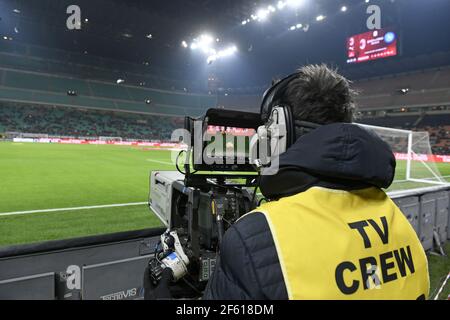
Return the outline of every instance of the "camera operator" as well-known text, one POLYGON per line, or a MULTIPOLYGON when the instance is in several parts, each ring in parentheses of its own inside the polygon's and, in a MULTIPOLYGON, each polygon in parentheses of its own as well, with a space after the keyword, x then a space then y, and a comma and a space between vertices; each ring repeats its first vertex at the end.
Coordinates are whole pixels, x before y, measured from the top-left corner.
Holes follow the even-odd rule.
POLYGON ((395 173, 396 160, 389 146, 376 135, 357 125, 352 124, 355 111, 352 92, 348 80, 324 65, 310 65, 302 68, 296 73, 274 85, 265 95, 262 110, 263 116, 276 106, 282 106, 291 113, 295 124, 295 141, 280 157, 280 168, 276 175, 262 176, 260 190, 269 202, 239 220, 225 234, 216 268, 204 295, 204 299, 256 299, 261 300, 312 299, 425 299, 429 293, 429 281, 427 259, 416 233, 402 213, 381 189, 392 185, 395 173))

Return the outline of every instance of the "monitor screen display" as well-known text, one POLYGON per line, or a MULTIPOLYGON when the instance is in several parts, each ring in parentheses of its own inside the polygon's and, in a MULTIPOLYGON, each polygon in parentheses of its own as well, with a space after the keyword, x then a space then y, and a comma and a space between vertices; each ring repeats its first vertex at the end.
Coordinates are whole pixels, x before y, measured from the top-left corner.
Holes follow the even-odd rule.
POLYGON ((398 37, 396 33, 390 30, 384 29, 380 29, 352 36, 347 39, 347 63, 351 64, 356 63, 360 63, 395 56, 398 54, 398 50, 397 46, 398 42, 398 37))

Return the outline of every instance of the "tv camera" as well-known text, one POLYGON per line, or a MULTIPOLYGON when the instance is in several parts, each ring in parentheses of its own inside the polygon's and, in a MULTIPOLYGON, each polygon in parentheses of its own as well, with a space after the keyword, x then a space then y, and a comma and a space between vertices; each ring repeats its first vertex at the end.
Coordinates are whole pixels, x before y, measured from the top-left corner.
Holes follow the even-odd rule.
POLYGON ((220 109, 209 109, 205 116, 196 119, 185 117, 185 128, 177 138, 187 145, 186 149, 179 152, 175 162, 177 171, 155 171, 150 174, 150 185, 149 206, 167 228, 155 250, 155 257, 149 262, 151 282, 157 286, 164 269, 171 268, 174 282, 184 282, 200 297, 214 271, 218 253, 225 231, 242 216, 256 208, 256 195, 259 177, 258 168, 261 164, 252 155, 257 148, 258 128, 262 126, 260 114, 220 109), (184 164, 181 170, 179 161, 184 157, 184 164))

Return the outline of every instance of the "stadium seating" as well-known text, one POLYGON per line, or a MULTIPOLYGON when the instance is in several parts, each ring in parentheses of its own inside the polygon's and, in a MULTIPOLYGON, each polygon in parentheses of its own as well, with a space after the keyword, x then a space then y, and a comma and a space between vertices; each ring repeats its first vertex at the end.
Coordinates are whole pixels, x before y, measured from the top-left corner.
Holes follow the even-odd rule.
POLYGON ((172 131, 175 127, 181 127, 182 123, 174 126, 178 119, 184 115, 197 116, 202 115, 208 108, 217 106, 216 95, 188 93, 186 89, 175 90, 175 85, 180 89, 181 84, 166 78, 176 75, 165 70, 166 77, 162 77, 152 66, 153 73, 149 75, 148 68, 145 66, 53 49, 16 43, 1 42, 0 47, 0 133, 9 131, 67 136, 115 136, 129 139, 164 140, 169 139, 172 131), (118 78, 126 78, 126 85, 115 83, 118 78), (170 90, 150 89, 149 85, 159 88, 166 88, 170 90), (75 95, 69 95, 67 91, 74 91, 75 95))
POLYGON ((11 101, 24 102, 35 104, 54 104, 78 107, 96 108, 112 110, 119 110, 143 113, 152 113, 162 115, 185 115, 198 116, 204 113, 206 109, 216 106, 216 96, 173 92, 139 87, 127 86, 103 82, 66 77, 48 74, 5 69, 0 69, 0 98, 11 101), (76 92, 76 96, 67 96, 68 89, 76 92), (152 102, 148 104, 145 102, 148 98, 152 102))
MULTIPOLYGON (((114 136, 142 139, 166 139, 171 131, 173 119, 184 115, 199 116, 208 108, 217 106, 226 108, 258 112, 262 94, 266 87, 231 89, 219 88, 217 95, 188 93, 184 90, 178 91, 184 84, 171 78, 183 79, 182 75, 166 70, 154 70, 150 75, 146 66, 48 48, 5 42, 0 45, 0 102, 0 131, 23 131, 61 135, 114 136), (151 126, 136 125, 138 119, 143 119, 151 126), (125 76, 127 80, 125 85, 113 82, 125 76), (68 119, 68 126, 61 126, 62 119, 68 119), (43 123, 32 122, 38 115, 43 123), (67 95, 68 90, 73 90, 75 95, 67 95), (42 107, 46 105, 59 107, 42 107), (155 89, 166 88, 171 90, 155 89)), ((356 99, 357 106, 364 115, 360 122, 379 126, 430 131, 434 153, 450 154, 449 116, 425 115, 429 108, 435 106, 450 106, 450 67, 441 67, 448 64, 449 54, 437 52, 432 60, 436 62, 436 68, 374 77, 374 73, 358 73, 356 69, 343 70, 349 78, 355 77, 354 87, 360 94, 356 99), (408 94, 401 94, 400 89, 409 88, 408 94)), ((385 61, 387 69, 392 63, 385 61)), ((390 74, 384 70, 383 74, 390 74)))
POLYGON ((367 95, 371 95, 387 93, 393 93, 402 88, 409 88, 416 91, 431 89, 437 89, 448 88, 450 81, 450 68, 440 68, 436 69, 426 70, 382 77, 370 79, 362 80, 355 83, 355 88, 367 95))
POLYGON ((418 72, 402 74, 398 75, 364 80, 355 82, 354 88, 359 91, 361 95, 355 100, 361 110, 394 107, 401 107, 424 106, 446 104, 450 103, 450 68, 446 67, 418 72), (410 91, 406 94, 401 94, 400 89, 407 89, 410 91))
POLYGON ((189 81, 186 73, 184 76, 180 70, 174 71, 147 65, 141 65, 108 59, 81 53, 77 53, 31 45, 26 45, 19 43, 0 42, 0 67, 11 69, 22 70, 88 79, 103 81, 113 83, 119 78, 125 78, 129 84, 134 85, 144 84, 149 87, 167 90, 175 90, 183 92, 185 88, 192 92, 200 92, 205 91, 205 85, 198 82, 189 81))
MULTIPOLYGON (((442 67, 442 68, 426 70, 401 74, 354 81, 353 88, 359 92, 355 102, 360 110, 368 110, 410 107, 415 106, 420 107, 425 106, 450 104, 450 67, 442 67), (407 87, 409 90, 408 94, 402 94, 399 90, 407 87)), ((257 110, 263 93, 266 88, 260 88, 259 93, 251 95, 230 94, 226 95, 219 95, 218 104, 225 107, 252 110, 257 110)))
POLYGON ((59 136, 88 137, 98 137, 102 136, 113 137, 120 137, 125 139, 150 140, 170 140, 171 135, 173 130, 182 127, 184 121, 180 118, 156 116, 118 112, 76 109, 75 108, 42 106, 13 103, 4 103, 0 102, 0 132, 14 132, 44 134, 59 136))
POLYGON ((450 114, 430 114, 428 115, 420 115, 390 116, 360 119, 359 122, 366 124, 377 126, 403 129, 407 129, 415 131, 427 131, 430 135, 430 141, 433 153, 440 155, 450 155, 450 114))
POLYGON ((389 116, 374 118, 369 117, 367 118, 359 119, 358 122, 370 125, 386 127, 391 128, 408 129, 412 129, 414 123, 418 120, 419 116, 410 116, 407 115, 403 116, 389 116))

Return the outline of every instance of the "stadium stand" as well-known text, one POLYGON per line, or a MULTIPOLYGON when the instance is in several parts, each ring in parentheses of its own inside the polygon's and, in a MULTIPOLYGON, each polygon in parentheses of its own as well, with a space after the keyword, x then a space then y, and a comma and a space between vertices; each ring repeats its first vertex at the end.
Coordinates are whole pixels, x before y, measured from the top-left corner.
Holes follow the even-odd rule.
POLYGON ((441 155, 450 155, 450 113, 448 114, 429 114, 410 116, 412 115, 398 116, 372 117, 360 119, 359 122, 370 125, 388 127, 392 128, 407 129, 415 131, 427 131, 430 135, 430 141, 434 154, 441 155))
POLYGON ((198 82, 188 81, 188 76, 179 70, 175 72, 169 69, 163 69, 152 66, 145 62, 139 65, 127 62, 114 60, 83 53, 68 52, 63 50, 19 43, 0 42, 0 66, 4 68, 38 72, 72 77, 75 76, 84 79, 96 80, 114 83, 118 78, 127 79, 127 83, 134 85, 183 92, 187 91, 194 92, 200 92, 205 91, 205 87, 198 82))
POLYGON ((28 105, 24 104, 0 102, 0 132, 15 132, 26 133, 45 134, 62 137, 69 136, 77 138, 86 137, 119 137, 130 140, 143 140, 150 141, 154 140, 163 141, 169 141, 173 130, 182 126, 183 120, 179 118, 119 112, 80 109, 52 106, 28 105))
MULTIPOLYGON (((450 66, 436 68, 404 73, 365 79, 355 80, 353 86, 360 94, 355 100, 360 110, 370 110, 379 108, 386 109, 391 109, 408 106, 409 107, 424 107, 444 105, 450 103, 450 66), (408 91, 405 95, 400 89, 407 89, 408 91)), ((255 109, 259 104, 262 95, 266 88, 261 87, 258 93, 241 95, 235 94, 220 95, 218 101, 219 105, 229 107, 233 106, 242 109, 255 109)))
POLYGON ((90 80, 85 80, 63 76, 0 68, 0 100, 55 105, 59 105, 123 111, 175 116, 186 115, 196 116, 203 114, 205 110, 216 105, 216 96, 174 92, 115 84, 90 80), (70 90, 76 94, 71 96, 66 93, 70 90))
MULTIPOLYGON (((186 91, 205 89, 192 83, 188 90, 184 81, 171 79, 183 79, 183 75, 171 71, 83 54, 25 44, 4 42, 0 48, 0 99, 1 107, 0 132, 15 131, 80 136, 119 136, 130 139, 167 139, 173 127, 173 119, 184 115, 199 116, 207 109, 214 106, 243 110, 258 111, 260 100, 265 87, 230 89, 218 88, 217 94, 193 94, 186 91), (127 78, 126 85, 115 83, 118 78, 127 78), (60 126, 60 120, 68 119, 69 126, 60 126), (37 116, 41 119, 40 125, 34 120, 37 116)), ((379 75, 371 67, 369 72, 362 72, 364 68, 342 70, 351 79, 355 79, 354 88, 360 93, 356 100, 361 116, 360 122, 379 126, 430 131, 434 153, 450 154, 449 128, 450 124, 450 53, 435 53, 432 59, 421 57, 409 58, 398 65, 398 61, 384 61, 379 75), (417 71, 414 65, 429 66, 430 68, 417 71), (395 73, 397 69, 407 72, 395 73)))
MULTIPOLYGON (((353 87, 357 90, 359 94, 355 101, 360 113, 359 122, 377 126, 430 132, 432 146, 434 154, 450 155, 450 66, 435 68, 364 79, 354 81, 353 87)), ((260 101, 264 89, 260 88, 260 94, 223 94, 218 96, 218 104, 225 108, 254 111, 258 111, 260 101)))
MULTIPOLYGON (((161 73, 176 77, 169 71, 156 69, 141 65, 48 48, 18 43, 1 42, 0 47, 0 133, 9 132, 19 132, 62 136, 87 137, 109 136, 127 139, 158 140, 168 140, 173 129, 183 125, 176 122, 184 115, 197 116, 204 114, 205 110, 217 105, 216 96, 207 94, 196 94, 188 92, 186 88, 180 89, 184 82, 161 77, 161 73), (118 78, 127 80, 125 85, 116 83, 118 78)), ((177 79, 183 79, 178 72, 177 79)))
MULTIPOLYGON (((406 83, 410 85, 416 83, 420 84, 417 87, 423 86, 423 80, 417 79, 416 81, 408 77, 411 75, 417 75, 421 73, 426 73, 448 69, 450 65, 450 52, 436 52, 425 55, 421 55, 409 57, 398 57, 381 61, 377 61, 377 66, 375 69, 370 63, 367 65, 353 65, 343 69, 339 69, 339 72, 349 79, 353 80, 357 84, 363 88, 360 89, 368 88, 367 95, 377 89, 370 86, 370 82, 374 80, 379 80, 394 79, 392 82, 397 86, 401 87, 400 83, 396 84, 398 78, 403 77, 406 83), (368 83, 367 87, 363 83, 368 83)), ((230 88, 225 88, 219 87, 218 92, 230 96, 261 96, 266 89, 270 86, 270 82, 265 81, 265 83, 257 86, 230 88)), ((434 79, 435 74, 430 75, 432 83, 441 81, 441 83, 449 83, 448 74, 440 78, 440 80, 434 79)), ((388 83, 384 84, 377 83, 382 88, 391 88, 388 83)), ((430 80, 430 77, 425 76, 424 80, 430 80)), ((383 89, 380 93, 385 93, 383 89)))
POLYGON ((450 124, 445 126, 433 127, 425 127, 420 129, 430 132, 430 142, 432 145, 434 154, 439 154, 446 155, 450 154, 450 124))
POLYGON ((360 110, 380 108, 416 107, 433 106, 448 104, 450 100, 450 67, 434 69, 411 73, 406 73, 392 76, 356 81, 355 88, 361 93, 357 100, 360 110))

